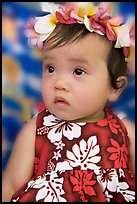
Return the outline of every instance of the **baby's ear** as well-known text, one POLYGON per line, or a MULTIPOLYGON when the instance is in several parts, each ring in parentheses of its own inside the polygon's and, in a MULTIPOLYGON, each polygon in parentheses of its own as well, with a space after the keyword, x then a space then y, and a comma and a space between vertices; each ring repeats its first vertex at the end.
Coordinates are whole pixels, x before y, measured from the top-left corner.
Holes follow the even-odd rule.
POLYGON ((112 102, 117 100, 119 96, 120 95, 127 84, 128 80, 127 82, 127 77, 123 76, 119 76, 117 79, 116 85, 117 87, 117 89, 112 88, 111 92, 108 98, 108 101, 112 102))

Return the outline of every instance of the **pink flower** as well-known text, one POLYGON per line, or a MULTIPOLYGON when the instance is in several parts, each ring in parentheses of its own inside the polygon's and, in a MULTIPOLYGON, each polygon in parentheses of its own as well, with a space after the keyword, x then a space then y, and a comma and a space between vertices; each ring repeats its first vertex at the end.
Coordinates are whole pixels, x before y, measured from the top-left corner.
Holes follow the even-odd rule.
POLYGON ((134 67, 135 69, 134 64, 135 46, 135 22, 131 22, 131 24, 129 34, 129 41, 128 41, 129 43, 128 47, 123 47, 123 52, 124 56, 128 58, 128 62, 129 60, 131 65, 132 63, 132 66, 129 70, 134 73, 134 67))
POLYGON ((110 13, 113 7, 110 3, 102 2, 97 6, 90 2, 68 2, 62 6, 58 5, 50 4, 47 1, 45 5, 46 10, 50 12, 48 15, 34 19, 30 19, 26 27, 25 33, 28 38, 28 42, 31 47, 36 47, 43 48, 43 43, 50 35, 54 30, 58 22, 64 24, 84 24, 87 29, 91 32, 95 32, 101 35, 105 35, 111 41, 116 41, 115 48, 123 48, 123 53, 125 57, 130 57, 130 47, 134 47, 135 38, 135 34, 134 32, 135 28, 135 24, 131 27, 130 21, 123 25, 124 17, 119 15, 112 17, 110 13))
POLYGON ((114 30, 113 29, 113 28, 118 27, 123 23, 124 19, 124 17, 119 15, 112 17, 109 12, 108 14, 109 8, 109 4, 107 4, 103 2, 99 4, 98 10, 96 14, 95 15, 94 20, 99 23, 99 24, 103 26, 102 30, 104 28, 105 28, 105 32, 107 36, 108 39, 112 41, 115 41, 117 38, 117 36, 114 30))
POLYGON ((91 25, 94 30, 98 30, 102 32, 104 35, 105 33, 105 27, 98 21, 100 20, 96 18, 96 21, 94 17, 91 17, 89 18, 90 22, 91 25))
POLYGON ((108 4, 105 3, 107 2, 101 2, 98 7, 98 10, 95 15, 94 18, 96 20, 100 19, 101 20, 108 20, 112 17, 111 16, 108 12, 108 4))
POLYGON ((107 9, 106 4, 99 4, 98 10, 94 16, 89 17, 89 18, 92 28, 96 30, 100 30, 101 32, 105 34, 106 32, 106 27, 105 29, 106 24, 106 20, 107 22, 111 17, 109 13, 107 13, 107 9))
POLYGON ((114 28, 121 25, 121 24, 124 20, 124 17, 122 16, 117 16, 113 17, 107 21, 106 26, 106 34, 109 40, 114 41, 117 39, 116 32, 115 34, 114 28))
POLYGON ((36 46, 41 49, 42 47, 43 49, 43 43, 49 36, 53 31, 55 28, 58 21, 55 15, 54 14, 50 14, 42 17, 39 17, 35 19, 31 18, 28 23, 26 27, 25 34, 28 38, 28 42, 31 47, 35 47, 36 46))
POLYGON ((73 18, 71 17, 71 13, 73 9, 73 7, 71 3, 69 2, 66 3, 64 7, 62 6, 58 7, 60 8, 60 12, 58 11, 56 11, 56 17, 60 23, 67 24, 73 24, 78 22, 73 18))
POLYGON ((28 43, 30 47, 32 47, 39 46, 37 47, 42 48, 43 44, 44 43, 40 40, 40 36, 39 33, 36 32, 34 28, 35 24, 36 24, 37 20, 33 18, 31 18, 28 22, 26 26, 25 33, 25 34, 28 39, 28 43))
POLYGON ((62 14, 60 12, 56 11, 56 17, 60 23, 67 24, 73 24, 78 22, 74 19, 70 17, 66 20, 62 14))
POLYGON ((132 47, 135 47, 135 22, 133 22, 131 26, 130 33, 129 33, 131 41, 130 42, 132 47))

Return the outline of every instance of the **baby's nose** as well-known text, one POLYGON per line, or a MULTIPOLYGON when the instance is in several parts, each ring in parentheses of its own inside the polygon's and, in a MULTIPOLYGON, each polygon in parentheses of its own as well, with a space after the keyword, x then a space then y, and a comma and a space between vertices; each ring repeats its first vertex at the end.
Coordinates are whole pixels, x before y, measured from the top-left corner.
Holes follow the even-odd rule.
POLYGON ((63 77, 61 78, 57 80, 56 79, 55 86, 55 90, 58 90, 69 91, 69 86, 68 81, 64 78, 63 77))

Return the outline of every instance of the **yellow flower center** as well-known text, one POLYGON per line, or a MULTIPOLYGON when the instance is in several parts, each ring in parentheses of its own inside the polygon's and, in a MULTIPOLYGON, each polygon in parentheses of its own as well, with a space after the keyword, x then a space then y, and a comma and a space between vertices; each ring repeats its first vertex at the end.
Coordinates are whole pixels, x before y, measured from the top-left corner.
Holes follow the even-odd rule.
POLYGON ((97 7, 88 3, 84 3, 83 7, 84 5, 84 8, 80 7, 76 9, 76 13, 79 17, 84 18, 85 14, 87 16, 93 16, 97 11, 97 7))
POLYGON ((50 18, 50 25, 53 26, 57 26, 55 25, 59 22, 58 21, 55 15, 51 15, 50 18))

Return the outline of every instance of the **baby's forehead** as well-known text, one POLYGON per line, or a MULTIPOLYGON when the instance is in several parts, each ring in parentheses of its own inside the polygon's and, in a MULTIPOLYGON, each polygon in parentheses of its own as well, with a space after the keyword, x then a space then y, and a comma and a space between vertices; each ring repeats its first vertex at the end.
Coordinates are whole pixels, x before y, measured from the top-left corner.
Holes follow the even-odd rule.
POLYGON ((91 43, 100 44, 100 46, 105 45, 106 46, 110 46, 111 44, 111 42, 107 39, 105 35, 99 35, 98 33, 92 32, 93 33, 89 33, 88 36, 89 40, 91 43))
POLYGON ((57 53, 59 50, 63 50, 65 55, 68 51, 73 54, 77 55, 79 53, 83 54, 86 52, 89 54, 93 54, 94 52, 94 56, 96 54, 104 56, 106 56, 107 51, 110 49, 111 44, 109 40, 104 36, 102 36, 94 32, 92 33, 89 32, 88 34, 82 37, 75 38, 67 41, 62 41, 61 43, 61 39, 63 39, 63 36, 62 37, 60 32, 60 39, 58 38, 55 35, 55 40, 53 35, 51 38, 51 41, 50 38, 48 42, 45 42, 43 51, 46 52, 47 52, 50 50, 57 50, 57 53), (57 46, 56 43, 60 40, 59 44, 57 46), (56 37, 57 38, 57 42, 56 39, 56 37), (55 42, 55 46, 54 44, 55 42))

